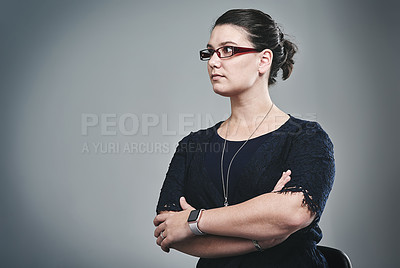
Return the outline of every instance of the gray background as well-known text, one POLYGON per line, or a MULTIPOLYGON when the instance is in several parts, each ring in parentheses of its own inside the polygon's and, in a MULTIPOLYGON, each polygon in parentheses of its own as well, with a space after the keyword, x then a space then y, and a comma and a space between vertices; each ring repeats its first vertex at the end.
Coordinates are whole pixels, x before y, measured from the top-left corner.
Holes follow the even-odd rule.
POLYGON ((340 248, 349 254, 355 267, 395 267, 399 265, 397 192, 398 188, 398 120, 394 105, 399 103, 398 53, 399 43, 397 14, 399 10, 393 1, 201 1, 159 1, 143 2, 125 1, 0 1, 0 8, 1 165, 0 184, 0 262, 3 267, 194 267, 196 259, 177 252, 164 253, 154 244, 152 221, 160 188, 177 142, 188 133, 211 125, 225 118, 229 112, 229 100, 213 94, 207 75, 206 63, 198 61, 198 52, 208 41, 210 27, 217 17, 230 8, 258 8, 268 13, 285 27, 283 31, 293 36, 300 49, 291 79, 271 88, 272 99, 283 110, 301 118, 317 120, 329 134, 334 143, 337 169, 335 184, 321 222, 324 233, 322 244, 340 248), (132 144, 143 146, 140 150, 120 151, 105 148, 102 152, 81 152, 85 143, 90 145, 101 143, 105 146, 132 144), (107 118, 111 125, 99 123, 84 134, 81 116, 86 114, 107 118), (125 131, 136 127, 138 131, 130 136, 125 131), (129 117, 121 127, 119 120, 125 116, 129 117), (151 148, 162 145, 162 151, 151 148), (147 127, 148 122, 156 126, 147 127))

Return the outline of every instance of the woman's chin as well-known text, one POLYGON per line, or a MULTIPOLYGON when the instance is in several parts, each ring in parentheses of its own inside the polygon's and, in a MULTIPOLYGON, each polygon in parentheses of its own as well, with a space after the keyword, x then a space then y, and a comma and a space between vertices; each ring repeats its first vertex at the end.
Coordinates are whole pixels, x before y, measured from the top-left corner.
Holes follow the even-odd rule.
POLYGON ((213 87, 213 91, 217 94, 225 97, 229 97, 233 95, 235 95, 233 94, 235 93, 230 90, 228 90, 220 88, 219 87, 214 85, 213 87))

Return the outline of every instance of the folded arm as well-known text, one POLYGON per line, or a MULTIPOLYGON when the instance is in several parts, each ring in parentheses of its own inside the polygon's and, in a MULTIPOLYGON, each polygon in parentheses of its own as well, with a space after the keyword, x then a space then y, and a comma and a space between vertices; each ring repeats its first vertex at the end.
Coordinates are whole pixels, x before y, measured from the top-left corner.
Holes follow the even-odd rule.
MULTIPOLYGON (((173 215, 184 218, 181 220, 174 219, 174 223, 183 223, 182 226, 178 225, 172 226, 170 222, 165 224, 165 228, 162 236, 155 230, 155 235, 157 238, 157 243, 165 252, 169 252, 171 247, 181 252, 194 256, 206 258, 211 258, 226 257, 245 254, 256 251, 256 249, 251 239, 248 239, 236 237, 224 236, 208 234, 203 236, 195 236, 190 230, 186 230, 187 222, 184 220, 188 218, 184 212, 190 213, 194 208, 187 204, 184 198, 180 198, 181 206, 185 209, 181 212, 173 212, 165 211, 160 213, 169 218, 173 215), (183 230, 179 235, 186 238, 178 238, 173 230, 183 230)), ((287 237, 275 238, 259 241, 260 246, 264 249, 272 247, 283 242, 287 237)))
POLYGON ((304 228, 310 224, 315 217, 303 203, 303 193, 292 193, 288 194, 272 193, 267 193, 237 205, 209 210, 204 211, 198 227, 205 233, 223 236, 236 237, 259 240, 267 240, 286 237, 300 229, 304 228))
MULTIPOLYGON (((196 236, 186 240, 172 244, 171 247, 179 251, 193 256, 205 258, 216 258, 233 256, 246 254, 257 251, 252 241, 248 239, 239 238, 235 237, 229 237, 210 235, 203 236, 196 236)), ((273 240, 259 241, 260 246, 264 249, 274 246, 281 243, 286 239, 271 239, 273 240)))
POLYGON ((157 238, 157 243, 164 251, 168 252, 170 247, 191 255, 202 257, 220 257, 245 254, 256 250, 251 240, 258 240, 262 248, 268 248, 276 245, 286 240, 289 235, 311 223, 314 216, 302 204, 302 194, 279 194, 274 192, 280 190, 290 179, 290 171, 283 174, 275 187, 273 192, 259 196, 241 204, 204 211, 199 224, 199 228, 208 235, 200 237, 193 235, 188 226, 187 219, 190 212, 194 208, 187 204, 184 198, 181 199, 182 212, 167 212, 159 214, 154 220, 156 228, 154 234, 157 238), (159 235, 163 232, 164 239, 159 235))

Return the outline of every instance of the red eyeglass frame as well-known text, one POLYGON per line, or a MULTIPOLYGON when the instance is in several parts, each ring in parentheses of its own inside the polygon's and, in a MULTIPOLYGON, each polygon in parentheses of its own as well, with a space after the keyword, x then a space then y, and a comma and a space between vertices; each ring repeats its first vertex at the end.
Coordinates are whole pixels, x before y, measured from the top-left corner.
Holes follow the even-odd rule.
POLYGON ((243 47, 231 46, 223 46, 216 49, 215 50, 210 48, 201 50, 200 53, 200 59, 203 61, 207 61, 211 58, 214 53, 217 53, 218 57, 222 59, 223 58, 228 58, 234 56, 234 55, 251 53, 258 52, 260 52, 254 48, 243 47), (223 57, 221 57, 219 50, 227 47, 232 48, 232 55, 223 57), (202 56, 204 52, 212 54, 209 56, 211 57, 204 57, 202 56), (212 53, 209 52, 212 51, 212 53))

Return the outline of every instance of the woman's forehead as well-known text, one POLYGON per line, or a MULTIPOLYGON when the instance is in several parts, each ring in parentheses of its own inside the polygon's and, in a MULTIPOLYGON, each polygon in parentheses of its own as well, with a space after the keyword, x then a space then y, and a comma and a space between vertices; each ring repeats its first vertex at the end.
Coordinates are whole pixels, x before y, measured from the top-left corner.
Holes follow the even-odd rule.
POLYGON ((215 48, 221 46, 228 44, 236 45, 241 46, 247 46, 252 45, 248 39, 248 35, 246 31, 242 28, 237 26, 228 24, 222 25, 216 25, 211 33, 210 38, 208 45, 215 48))

